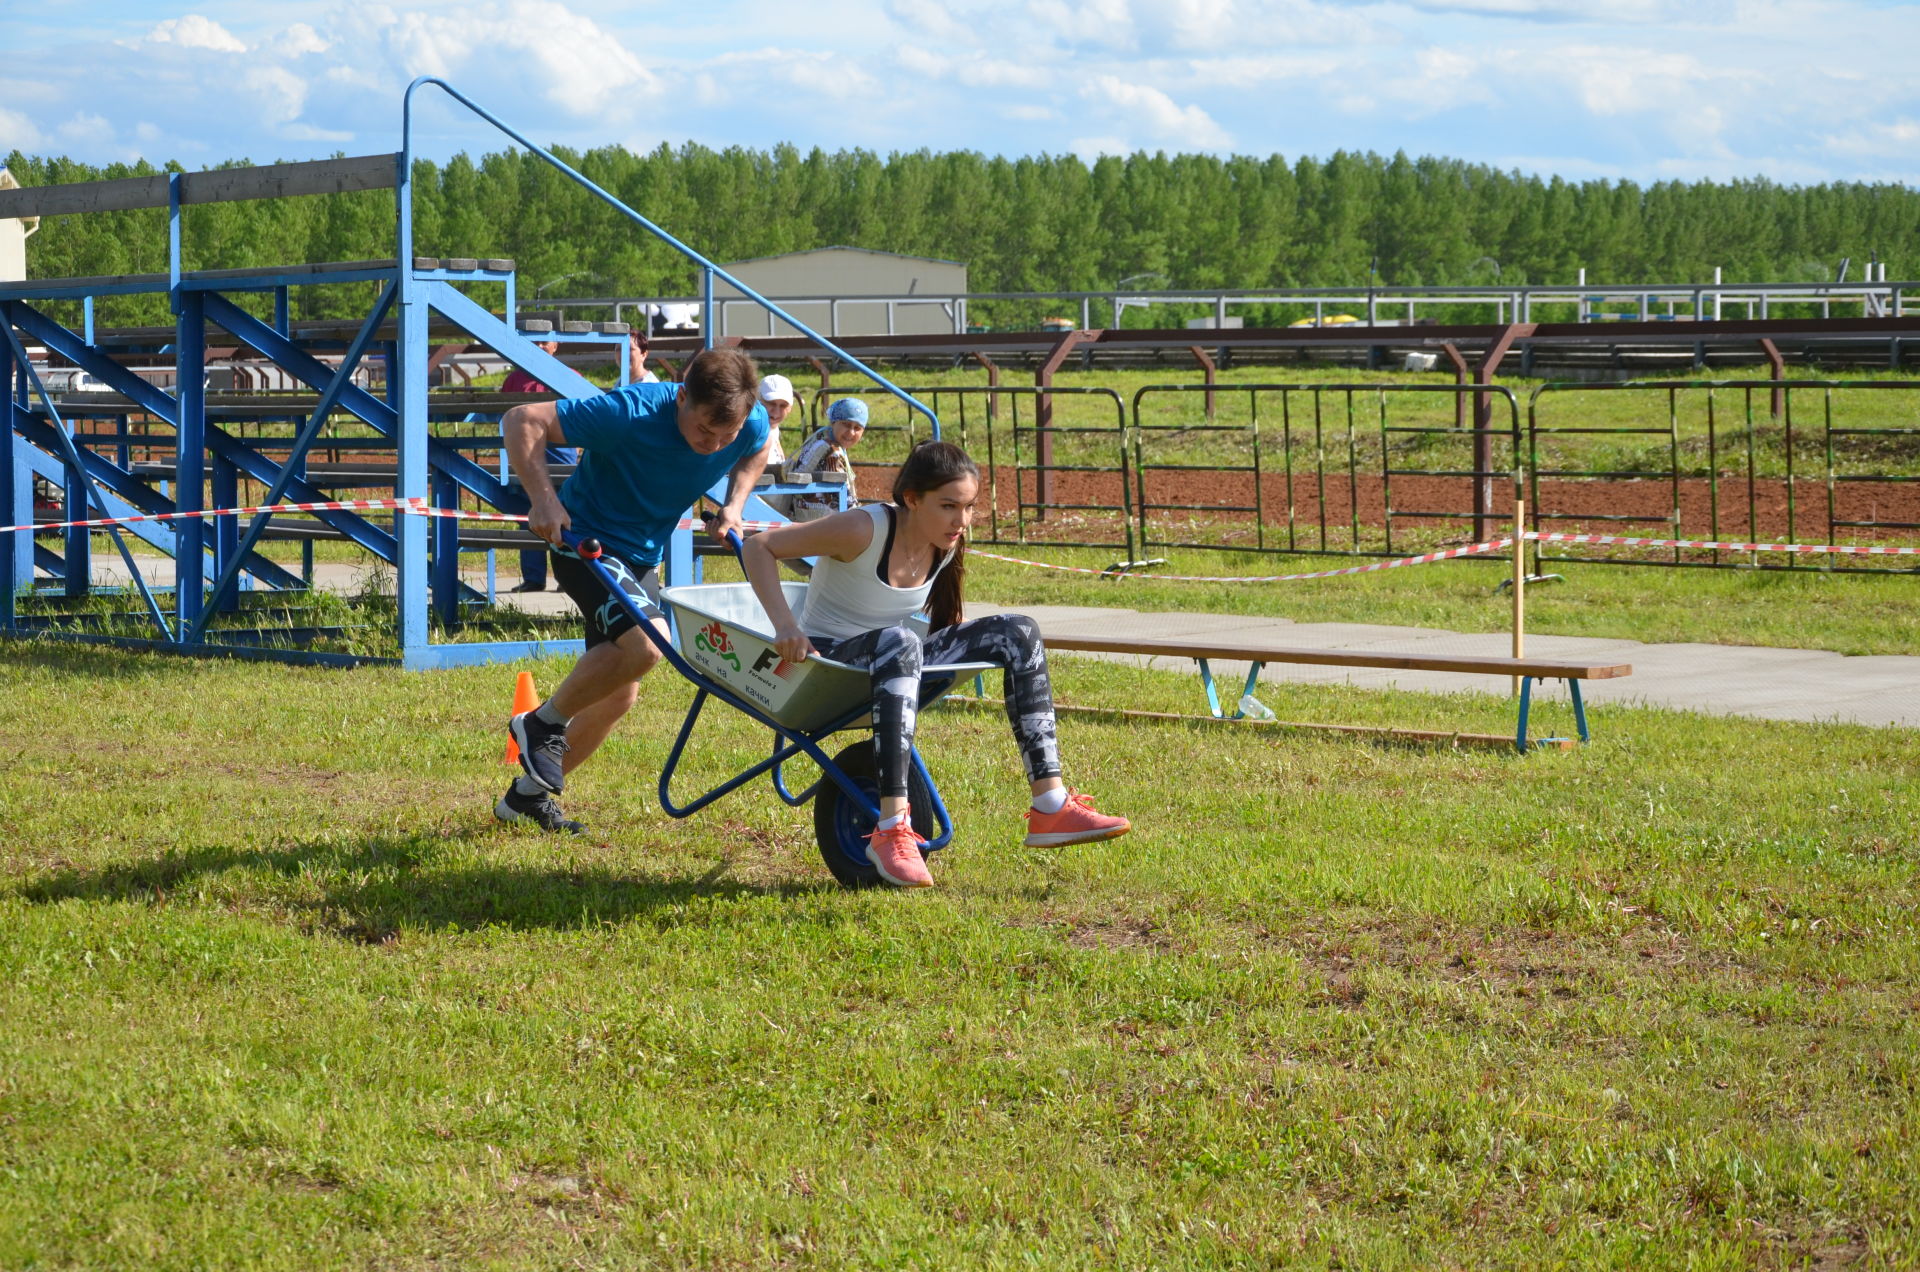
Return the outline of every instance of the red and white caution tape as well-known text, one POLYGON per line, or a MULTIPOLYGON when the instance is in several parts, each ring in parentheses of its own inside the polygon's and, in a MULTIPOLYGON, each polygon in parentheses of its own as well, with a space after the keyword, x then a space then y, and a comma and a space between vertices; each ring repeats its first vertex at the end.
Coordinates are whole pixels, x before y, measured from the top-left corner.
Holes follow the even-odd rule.
MULTIPOLYGON (((76 528, 90 529, 149 522, 168 522, 229 516, 328 511, 396 511, 409 514, 476 521, 526 523, 526 515, 435 507, 416 497, 286 503, 0 527, 0 533, 27 532, 41 533, 76 528)), ((1034 568, 1118 579, 1151 579, 1167 581, 1253 583, 1296 581, 1356 575, 1499 551, 1512 546, 1512 537, 1340 569, 1259 576, 1199 576, 1070 566, 1021 558, 970 547, 971 555, 1034 568)), ((1526 541, 1757 553, 1762 552, 1872 556, 1920 556, 1920 546, 1848 545, 1711 541, 1591 534, 1527 531, 1523 536, 1526 541)), ((791 523, 775 521, 746 521, 740 528, 752 531, 771 530, 791 523)), ((704 529, 705 522, 685 517, 676 524, 679 530, 704 529)))
MULTIPOLYGON (((428 506, 417 510, 423 515, 466 520, 524 523, 528 518, 524 515, 440 508, 428 506)), ((739 524, 741 529, 755 531, 771 530, 790 523, 782 521, 744 521, 739 524)), ((706 523, 697 519, 682 518, 675 527, 681 530, 704 529, 706 523)))
POLYGON ((1542 542, 1586 543, 1603 545, 1695 549, 1747 552, 1775 552, 1799 554, 1883 555, 1920 556, 1920 547, 1870 545, 1847 545, 1704 541, 1571 533, 1530 531, 1524 534, 1525 539, 1542 542))
MULTIPOLYGON (((391 510, 418 515, 476 521, 526 523, 526 515, 433 507, 420 499, 388 499, 322 501, 251 506, 59 522, 38 522, 33 524, 0 527, 0 533, 25 532, 43 533, 73 528, 100 528, 144 522, 162 522, 211 518, 227 516, 323 511, 368 511, 391 510)), ((740 523, 743 529, 759 531, 773 529, 787 522, 747 521, 740 523)), ((677 523, 677 529, 700 529, 705 523, 691 519, 683 519, 677 523)))
POLYGON ((1098 575, 1113 579, 1143 579, 1177 581, 1256 583, 1305 580, 1345 576, 1386 570, 1496 551, 1512 545, 1511 537, 1498 540, 1358 566, 1322 571, 1262 576, 1198 576, 1117 571, 1059 565, 996 554, 975 548, 969 549, 971 554, 1011 563, 1058 571, 1098 575))
POLYGON ((420 512, 425 506, 421 499, 383 499, 320 501, 153 514, 141 514, 122 517, 0 527, 0 533, 27 532, 41 533, 72 528, 101 528, 147 522, 165 522, 211 518, 224 516, 290 512, 394 510, 404 512, 420 512))

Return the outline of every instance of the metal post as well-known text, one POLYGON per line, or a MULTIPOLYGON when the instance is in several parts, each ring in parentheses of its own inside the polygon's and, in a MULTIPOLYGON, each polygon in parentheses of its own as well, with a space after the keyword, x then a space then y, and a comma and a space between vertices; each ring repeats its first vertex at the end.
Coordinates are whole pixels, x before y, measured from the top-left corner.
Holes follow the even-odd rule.
MULTIPOLYGON (((426 363, 430 313, 427 302, 428 285, 415 276, 411 217, 410 94, 403 106, 403 148, 396 157, 397 277, 397 340, 388 347, 389 401, 393 398, 394 380, 404 387, 399 399, 395 494, 401 497, 426 497, 427 489, 426 363)), ((396 598, 396 636, 403 665, 426 667, 424 658, 428 641, 425 517, 395 513, 396 598)), ((506 302, 506 323, 513 326, 515 298, 510 274, 506 302)))
MULTIPOLYGON (((0 508, 11 525, 32 523, 32 490, 29 466, 19 463, 17 449, 22 443, 16 438, 16 372, 11 347, 0 340, 0 508)), ((6 535, 7 542, 0 545, 0 630, 12 631, 16 628, 15 591, 30 585, 33 567, 33 540, 30 531, 6 535)), ((0 323, 12 323, 8 307, 0 304, 0 323)))
MULTIPOLYGON (((1516 500, 1513 526, 1512 563, 1512 658, 1519 659, 1524 657, 1525 600, 1526 575, 1525 524, 1525 500, 1516 500)), ((1520 675, 1512 678, 1512 692, 1516 697, 1520 690, 1520 675)))
MULTIPOLYGON (((205 440, 205 409, 204 376, 205 325, 203 293, 182 291, 176 287, 173 292, 177 315, 176 340, 176 394, 179 416, 176 437, 174 508, 182 514, 204 510, 205 440)), ((177 625, 182 634, 197 627, 203 606, 205 521, 189 515, 176 522, 175 576, 177 625)))
POLYGON ((169 238, 169 282, 170 292, 177 302, 181 272, 181 213, 180 194, 182 173, 171 173, 168 179, 169 209, 168 216, 169 238))
MULTIPOLYGON (((224 577, 230 563, 237 554, 239 535, 238 517, 234 516, 217 518, 209 527, 213 545, 213 562, 216 579, 224 577)), ((211 493, 213 505, 219 509, 239 506, 239 471, 232 462, 216 456, 213 460, 211 476, 211 493)), ((219 609, 225 612, 237 611, 239 604, 239 579, 227 589, 222 596, 213 598, 219 609)))
POLYGON ((716 332, 716 315, 714 301, 714 271, 710 265, 702 269, 702 294, 703 298, 702 321, 702 349, 710 349, 714 347, 718 336, 724 336, 724 312, 717 317, 721 328, 716 332))
MULTIPOLYGON (((425 502, 430 494, 430 467, 428 457, 427 387, 428 336, 430 317, 429 296, 442 284, 414 278, 403 262, 398 320, 399 330, 389 374, 399 383, 396 497, 425 502)), ((426 668, 430 635, 428 616, 429 595, 428 518, 396 510, 394 522, 396 545, 396 604, 398 635, 403 665, 426 668)))
MULTIPOLYGON (((81 527, 68 527, 63 536, 64 560, 64 596, 80 597, 88 594, 91 578, 90 532, 81 527)), ((87 494, 89 480, 83 468, 72 462, 63 465, 63 519, 70 522, 86 519, 89 507, 87 494)), ((78 420, 70 418, 56 425, 71 435, 77 430, 78 420)), ((69 446, 70 453, 77 453, 78 443, 69 446)))

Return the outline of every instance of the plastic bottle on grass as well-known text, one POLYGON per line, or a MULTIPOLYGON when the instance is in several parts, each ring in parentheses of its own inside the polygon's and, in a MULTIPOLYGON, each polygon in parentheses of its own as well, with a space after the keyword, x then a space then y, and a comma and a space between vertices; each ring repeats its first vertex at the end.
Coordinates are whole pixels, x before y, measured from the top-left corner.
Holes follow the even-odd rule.
POLYGON ((1266 721, 1275 719, 1275 713, 1251 694, 1247 693, 1239 700, 1238 707, 1243 719, 1266 721))

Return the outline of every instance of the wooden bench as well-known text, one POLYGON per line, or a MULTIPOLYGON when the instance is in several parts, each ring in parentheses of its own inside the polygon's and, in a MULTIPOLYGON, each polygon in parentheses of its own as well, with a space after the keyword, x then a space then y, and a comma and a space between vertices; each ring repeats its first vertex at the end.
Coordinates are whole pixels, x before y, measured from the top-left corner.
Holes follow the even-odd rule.
POLYGON ((1251 694, 1266 663, 1273 663, 1511 676, 1520 678, 1518 721, 1513 744, 1522 752, 1541 747, 1571 748, 1572 739, 1527 737, 1533 681, 1562 679, 1568 684, 1580 743, 1590 737, 1580 686, 1581 681, 1622 678, 1633 673, 1630 664, 1587 663, 1549 659, 1437 654, 1401 654, 1363 650, 1287 648, 1264 645, 1196 642, 1145 637, 1046 636, 1046 648, 1059 651, 1190 658, 1197 661, 1212 717, 1224 719, 1244 718, 1238 707, 1231 716, 1222 711, 1209 660, 1245 661, 1251 664, 1242 695, 1251 694))

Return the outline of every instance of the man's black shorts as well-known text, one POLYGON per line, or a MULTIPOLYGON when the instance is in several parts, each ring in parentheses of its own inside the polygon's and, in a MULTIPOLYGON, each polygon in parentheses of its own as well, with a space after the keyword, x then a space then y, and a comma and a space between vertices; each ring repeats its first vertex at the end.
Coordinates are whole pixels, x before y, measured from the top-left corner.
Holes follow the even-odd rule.
MULTIPOLYGON (((552 573, 558 586, 576 603, 584 618, 586 648, 616 640, 637 625, 589 565, 570 549, 551 550, 552 573)), ((647 618, 665 620, 657 604, 660 588, 657 566, 640 569, 609 552, 599 558, 626 594, 647 618)))

